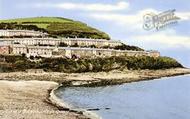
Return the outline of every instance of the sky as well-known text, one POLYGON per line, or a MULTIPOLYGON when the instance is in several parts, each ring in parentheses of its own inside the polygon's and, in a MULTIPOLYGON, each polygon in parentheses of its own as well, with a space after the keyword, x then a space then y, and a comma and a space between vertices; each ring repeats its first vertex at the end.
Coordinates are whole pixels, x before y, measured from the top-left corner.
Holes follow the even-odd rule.
POLYGON ((132 45, 136 45, 141 47, 147 50, 156 50, 160 51, 162 56, 169 56, 175 58, 185 66, 190 68, 190 4, 190 0, 159 0, 155 1, 151 0, 142 0, 144 1, 136 0, 0 0, 0 19, 20 18, 25 17, 50 16, 70 18, 75 20, 84 22, 91 26, 101 30, 109 34, 112 39, 119 40, 127 44, 132 45), (165 28, 158 31, 154 29, 148 31, 143 28, 143 16, 151 13, 158 14, 171 9, 175 9, 175 15, 180 18, 177 24, 166 26, 165 28))

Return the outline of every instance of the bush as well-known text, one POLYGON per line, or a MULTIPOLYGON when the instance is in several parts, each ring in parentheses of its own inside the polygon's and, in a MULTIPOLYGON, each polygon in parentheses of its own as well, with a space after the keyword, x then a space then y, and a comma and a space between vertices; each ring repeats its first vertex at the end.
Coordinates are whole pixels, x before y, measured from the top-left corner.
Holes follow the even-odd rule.
POLYGON ((66 43, 62 42, 60 42, 59 46, 62 47, 67 47, 68 45, 66 43))
POLYGON ((32 68, 32 69, 36 68, 40 68, 45 70, 46 71, 50 71, 63 72, 70 73, 79 72, 77 73, 84 72, 91 72, 108 71, 116 69, 121 69, 119 70, 125 69, 125 68, 134 70, 143 69, 154 69, 152 70, 159 69, 167 69, 169 68, 184 67, 174 59, 167 57, 160 57, 156 58, 143 56, 141 57, 109 57, 105 58, 83 59, 78 59, 77 61, 73 59, 61 58, 43 58, 38 62, 33 62, 29 61, 26 57, 20 56, 4 56, 5 58, 6 63, 10 65, 4 65, 3 68, 7 71, 21 71, 32 68), (12 69, 9 69, 11 65, 12 69))
POLYGON ((116 46, 115 45, 114 49, 119 50, 128 50, 141 51, 145 51, 143 49, 136 46, 132 46, 124 44, 116 46))

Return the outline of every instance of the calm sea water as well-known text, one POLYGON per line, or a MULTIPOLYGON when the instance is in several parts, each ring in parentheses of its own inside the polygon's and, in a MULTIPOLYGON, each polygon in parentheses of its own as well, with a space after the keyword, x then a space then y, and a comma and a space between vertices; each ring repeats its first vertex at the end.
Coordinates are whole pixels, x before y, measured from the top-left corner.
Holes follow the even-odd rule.
POLYGON ((185 76, 181 76, 166 78, 162 78, 168 80, 157 80, 138 82, 120 85, 112 86, 101 87, 91 88, 65 88, 67 89, 61 88, 58 90, 56 95, 60 98, 64 99, 64 101, 73 106, 79 108, 89 109, 90 108, 100 108, 100 110, 94 112, 101 116, 104 119, 190 119, 190 74, 185 76), (108 110, 104 109, 106 108, 111 108, 108 110))

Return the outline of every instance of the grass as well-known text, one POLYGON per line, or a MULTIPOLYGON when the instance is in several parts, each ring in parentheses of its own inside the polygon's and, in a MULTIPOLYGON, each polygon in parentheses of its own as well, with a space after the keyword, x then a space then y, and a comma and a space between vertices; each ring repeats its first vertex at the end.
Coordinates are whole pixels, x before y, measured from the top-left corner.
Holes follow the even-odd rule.
POLYGON ((0 21, 1 22, 9 23, 16 22, 20 23, 25 22, 50 22, 48 23, 58 22, 63 23, 68 22, 72 22, 74 21, 69 19, 58 17, 34 17, 32 18, 19 18, 15 19, 1 20, 0 21))
POLYGON ((23 24, 26 25, 34 25, 40 28, 43 28, 45 29, 50 25, 48 24, 43 23, 43 24, 38 23, 40 24, 36 23, 31 23, 29 24, 23 24))
POLYGON ((38 28, 42 28, 48 32, 51 35, 61 37, 59 36, 66 37, 73 37, 77 36, 78 37, 97 38, 110 39, 108 35, 105 33, 97 29, 91 27, 86 24, 79 21, 75 21, 70 19, 58 17, 35 17, 31 18, 22 18, 14 19, 4 20, 0 20, 0 24, 3 23, 15 23, 21 25, 34 25, 38 27, 38 28))

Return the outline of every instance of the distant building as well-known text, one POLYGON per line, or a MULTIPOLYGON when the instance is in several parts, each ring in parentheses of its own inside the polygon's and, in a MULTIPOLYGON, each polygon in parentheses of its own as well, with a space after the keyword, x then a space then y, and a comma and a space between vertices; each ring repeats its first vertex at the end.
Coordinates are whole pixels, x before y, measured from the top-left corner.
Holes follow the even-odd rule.
POLYGON ((150 56, 155 57, 159 57, 160 56, 160 52, 152 50, 150 51, 148 51, 150 56))
POLYGON ((51 57, 65 57, 72 58, 72 56, 75 56, 80 58, 85 57, 102 57, 119 56, 137 56, 135 57, 142 56, 158 57, 160 56, 159 52, 153 51, 139 51, 121 50, 108 49, 94 48, 88 48, 70 47, 57 47, 39 46, 33 46, 17 45, 13 45, 12 49, 13 49, 12 53, 15 54, 19 55, 23 54, 23 53, 27 55, 27 57, 34 56, 51 57))
POLYGON ((114 47, 120 45, 122 45, 122 43, 118 41, 111 40, 99 39, 95 39, 79 38, 60 38, 62 39, 56 38, 2 38, 1 40, 0 38, 0 42, 3 42, 11 44, 15 44, 32 45, 39 45, 44 46, 42 45, 47 46, 47 45, 54 46, 58 46, 61 44, 59 43, 64 43, 69 46, 73 46, 76 45, 80 47, 86 47, 95 46, 99 48, 102 47, 107 46, 114 47))
POLYGON ((120 45, 122 45, 122 43, 118 41, 111 40, 101 39, 97 39, 83 38, 63 38, 62 37, 61 42, 63 42, 70 46, 77 44, 79 46, 93 46, 93 45, 99 48, 105 46, 109 46, 114 47, 120 45))
POLYGON ((29 73, 44 73, 44 70, 42 69, 27 69, 26 72, 29 73))
POLYGON ((6 45, 1 45, 0 43, 0 54, 10 54, 11 50, 10 52, 10 46, 6 45))
POLYGON ((13 45, 12 50, 13 48, 12 53, 18 55, 25 54, 28 56, 26 57, 35 56, 50 57, 52 57, 52 53, 54 49, 54 47, 46 47, 40 46, 42 47, 36 46, 32 46, 18 45, 13 45))
POLYGON ((0 30, 0 36, 33 36, 32 38, 0 38, 0 54, 13 54, 17 55, 26 54, 27 57, 33 56, 50 57, 70 57, 68 58, 77 57, 100 57, 121 56, 137 56, 135 57, 142 56, 159 57, 160 53, 156 51, 140 51, 122 50, 118 50, 110 49, 123 44, 119 41, 102 39, 81 38, 48 38, 50 37, 44 38, 37 38, 37 36, 41 36, 48 35, 37 31, 21 30, 0 30), (64 46, 60 46, 61 43, 64 46))
POLYGON ((47 36, 47 33, 43 33, 38 31, 26 30, 0 30, 0 37, 20 37, 18 36, 23 37, 36 37, 41 36, 42 37, 47 36))
POLYGON ((10 39, 0 38, 0 44, 3 45, 10 45, 14 44, 14 39, 10 39))

